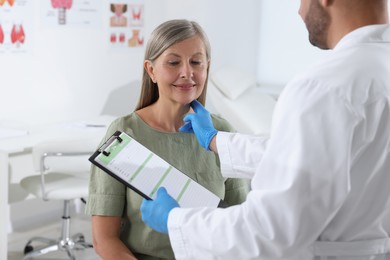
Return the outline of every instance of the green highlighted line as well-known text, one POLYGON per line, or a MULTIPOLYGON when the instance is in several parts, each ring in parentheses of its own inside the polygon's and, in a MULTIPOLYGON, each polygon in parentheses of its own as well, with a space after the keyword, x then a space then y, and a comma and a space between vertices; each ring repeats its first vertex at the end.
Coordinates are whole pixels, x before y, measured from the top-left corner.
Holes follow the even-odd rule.
POLYGON ((172 166, 169 166, 167 170, 165 171, 163 175, 157 183, 150 194, 149 197, 153 197, 153 196, 164 180, 168 175, 169 173, 173 168, 172 166))
POLYGON ((191 179, 188 179, 181 191, 178 196, 176 200, 177 200, 178 203, 187 189, 191 181, 191 179))
POLYGON ((148 162, 153 156, 153 153, 151 153, 145 160, 141 165, 134 173, 130 178, 128 182, 131 183, 143 169, 148 162))

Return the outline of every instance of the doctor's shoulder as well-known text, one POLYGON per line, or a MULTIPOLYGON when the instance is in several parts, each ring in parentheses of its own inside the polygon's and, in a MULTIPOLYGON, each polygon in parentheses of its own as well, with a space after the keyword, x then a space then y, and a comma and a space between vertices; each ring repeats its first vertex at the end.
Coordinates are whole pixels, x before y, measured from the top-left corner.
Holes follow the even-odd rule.
POLYGON ((215 114, 211 114, 212 121, 214 126, 216 130, 220 131, 229 132, 236 132, 235 130, 229 122, 225 119, 219 115, 215 114))

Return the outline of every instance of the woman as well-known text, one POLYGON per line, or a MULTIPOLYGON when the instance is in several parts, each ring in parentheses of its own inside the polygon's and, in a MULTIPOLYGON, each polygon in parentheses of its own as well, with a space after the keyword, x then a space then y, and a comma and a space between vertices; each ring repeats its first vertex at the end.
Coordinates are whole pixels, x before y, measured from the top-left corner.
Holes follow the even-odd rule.
MULTIPOLYGON (((152 34, 146 48, 142 86, 139 102, 134 112, 127 116, 119 118, 112 123, 103 141, 118 130, 125 132, 175 167, 201 184, 231 205, 238 204, 244 201, 249 188, 247 181, 236 179, 224 179, 220 172, 218 157, 214 153, 206 151, 199 145, 195 136, 179 132, 178 129, 184 124, 183 119, 186 114, 192 111, 189 104, 196 99, 203 104, 205 103, 207 81, 210 62, 210 48, 208 40, 202 28, 195 22, 184 20, 173 20, 164 23, 157 27, 152 34)), ((97 253, 104 259, 175 259, 168 236, 154 231, 149 228, 142 222, 139 210, 143 198, 136 193, 97 168, 93 166, 90 183, 90 192, 87 205, 86 212, 92 216, 92 227, 94 246, 97 253)), ((224 120, 213 114, 212 119, 217 129, 224 131, 232 131, 230 125, 224 120)))

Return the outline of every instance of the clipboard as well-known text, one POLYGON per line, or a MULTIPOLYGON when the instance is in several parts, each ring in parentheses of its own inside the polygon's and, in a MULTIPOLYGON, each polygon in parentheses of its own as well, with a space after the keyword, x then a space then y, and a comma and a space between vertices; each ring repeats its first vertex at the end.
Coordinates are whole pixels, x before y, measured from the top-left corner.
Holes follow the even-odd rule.
POLYGON ((169 194, 178 202, 180 206, 185 208, 194 207, 226 207, 229 205, 213 193, 174 167, 124 132, 116 131, 89 159, 89 161, 146 199, 151 200, 156 198, 158 188, 162 186, 166 188, 169 194))

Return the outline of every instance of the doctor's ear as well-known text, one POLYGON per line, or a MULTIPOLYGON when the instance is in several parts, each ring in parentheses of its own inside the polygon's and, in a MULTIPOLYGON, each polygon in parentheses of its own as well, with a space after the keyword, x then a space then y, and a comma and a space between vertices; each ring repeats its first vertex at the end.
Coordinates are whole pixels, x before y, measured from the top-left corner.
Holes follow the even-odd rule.
POLYGON ((332 6, 335 0, 318 0, 321 6, 326 7, 330 6, 331 4, 332 6))
POLYGON ((145 60, 144 63, 144 68, 153 82, 154 83, 156 83, 154 72, 154 70, 153 63, 149 60, 145 60))

